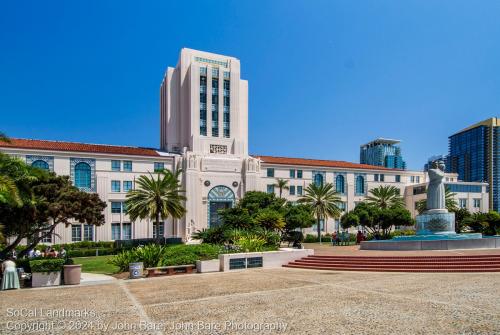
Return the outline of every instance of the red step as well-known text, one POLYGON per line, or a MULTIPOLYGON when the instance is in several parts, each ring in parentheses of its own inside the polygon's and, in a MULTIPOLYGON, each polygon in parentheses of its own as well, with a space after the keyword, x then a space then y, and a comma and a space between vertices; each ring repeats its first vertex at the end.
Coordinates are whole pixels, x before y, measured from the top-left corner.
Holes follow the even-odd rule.
POLYGON ((500 255, 477 255, 455 256, 384 256, 380 257, 374 256, 330 256, 312 255, 289 263, 283 267, 325 270, 354 271, 377 271, 400 272, 500 272, 500 255))

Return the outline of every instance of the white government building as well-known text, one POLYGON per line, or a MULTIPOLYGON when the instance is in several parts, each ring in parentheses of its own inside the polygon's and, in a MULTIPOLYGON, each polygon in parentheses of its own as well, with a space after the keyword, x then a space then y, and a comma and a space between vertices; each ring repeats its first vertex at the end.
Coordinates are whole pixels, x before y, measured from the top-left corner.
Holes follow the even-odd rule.
MULTIPOLYGON (((47 243, 63 243, 87 240, 99 241, 163 236, 168 237, 181 237, 188 242, 195 231, 216 225, 220 222, 217 211, 231 206, 248 191, 278 192, 273 185, 278 177, 289 180, 290 190, 284 191, 283 196, 292 201, 297 200, 309 183, 332 183, 341 196, 343 210, 352 210, 357 203, 364 200, 369 190, 380 185, 392 185, 400 189, 409 210, 415 215, 415 203, 425 196, 426 172, 390 169, 376 166, 339 161, 248 155, 248 82, 240 78, 240 61, 235 58, 186 48, 181 50, 177 66, 166 70, 160 90, 161 132, 159 149, 12 138, 12 143, 0 143, 1 151, 25 160, 29 164, 71 177, 74 185, 88 192, 96 192, 107 205, 104 225, 97 227, 75 224, 67 228, 61 225, 47 243), (182 185, 185 190, 187 215, 178 221, 170 219, 155 228, 150 220, 131 222, 125 212, 124 203, 126 192, 134 187, 136 177, 164 168, 171 169, 183 168, 182 185)), ((488 210, 488 183, 457 182, 457 174, 448 174, 447 185, 456 193, 457 203, 473 212, 488 210)), ((338 221, 330 218, 322 228, 325 233, 339 230, 338 221)))

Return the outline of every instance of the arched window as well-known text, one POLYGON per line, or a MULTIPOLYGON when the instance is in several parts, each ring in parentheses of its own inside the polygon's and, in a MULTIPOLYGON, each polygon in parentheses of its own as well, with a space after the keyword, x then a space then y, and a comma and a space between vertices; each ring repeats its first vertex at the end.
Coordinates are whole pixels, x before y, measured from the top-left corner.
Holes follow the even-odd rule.
POLYGON ((223 185, 219 185, 211 189, 208 194, 208 198, 209 202, 208 207, 208 227, 213 227, 218 226, 222 223, 219 211, 233 207, 235 200, 235 196, 233 191, 229 188, 223 185))
POLYGON ((74 173, 75 179, 75 186, 81 188, 85 188, 90 189, 91 187, 91 168, 89 164, 83 162, 79 162, 81 163, 76 164, 74 170, 75 168, 75 175, 74 173))
POLYGON ((356 193, 359 194, 364 194, 365 192, 365 180, 363 176, 357 176, 356 181, 356 193))
POLYGON ((341 193, 345 193, 345 180, 343 175, 337 175, 336 180, 336 192, 341 193))
POLYGON ((44 170, 49 170, 49 165, 46 161, 42 160, 37 160, 30 164, 34 167, 44 170))
POLYGON ((319 173, 318 173, 316 174, 315 174, 314 178, 314 182, 316 186, 322 186, 323 184, 323 175, 319 173))

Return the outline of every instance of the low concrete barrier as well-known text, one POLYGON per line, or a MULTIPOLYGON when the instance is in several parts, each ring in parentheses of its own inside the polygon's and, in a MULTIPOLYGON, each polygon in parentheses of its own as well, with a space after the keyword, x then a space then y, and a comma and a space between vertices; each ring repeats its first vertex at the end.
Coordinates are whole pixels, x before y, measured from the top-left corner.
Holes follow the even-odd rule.
POLYGON ((275 268, 287 264, 292 261, 315 254, 313 249, 304 249, 282 248, 277 251, 243 253, 231 254, 223 254, 219 255, 220 267, 220 271, 226 271, 238 269, 255 268, 275 268))

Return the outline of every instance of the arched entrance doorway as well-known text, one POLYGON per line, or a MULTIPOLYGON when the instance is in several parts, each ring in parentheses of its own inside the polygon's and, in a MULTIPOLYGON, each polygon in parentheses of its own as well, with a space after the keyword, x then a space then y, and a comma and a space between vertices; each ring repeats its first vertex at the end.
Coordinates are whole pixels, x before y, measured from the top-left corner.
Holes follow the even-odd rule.
POLYGON ((219 185, 211 189, 208 194, 208 227, 213 227, 217 226, 221 224, 221 219, 218 211, 224 209, 233 207, 235 200, 235 195, 231 189, 223 185, 219 185))

